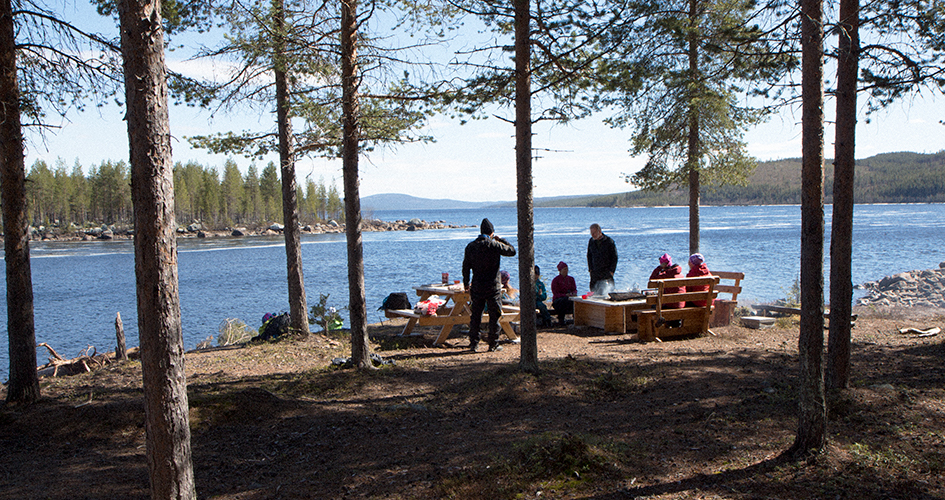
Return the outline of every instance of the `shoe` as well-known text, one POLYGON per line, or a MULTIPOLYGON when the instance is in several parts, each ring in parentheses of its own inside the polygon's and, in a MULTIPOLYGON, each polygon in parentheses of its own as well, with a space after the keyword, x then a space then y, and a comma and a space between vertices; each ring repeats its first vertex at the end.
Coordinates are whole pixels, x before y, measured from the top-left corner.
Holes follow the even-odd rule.
POLYGON ((470 343, 468 350, 471 352, 476 352, 478 347, 478 343, 470 343))
POLYGON ((494 344, 489 346, 488 352, 495 352, 502 351, 503 347, 502 346, 497 344, 494 344))

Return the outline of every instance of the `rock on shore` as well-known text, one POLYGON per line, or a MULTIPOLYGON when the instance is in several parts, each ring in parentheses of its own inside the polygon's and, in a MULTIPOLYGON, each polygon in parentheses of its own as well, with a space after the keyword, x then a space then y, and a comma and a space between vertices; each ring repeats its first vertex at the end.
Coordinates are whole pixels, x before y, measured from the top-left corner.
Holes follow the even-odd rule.
POLYGON ((869 291, 868 296, 858 300, 858 305, 897 305, 911 307, 930 307, 945 308, 945 262, 941 262, 938 269, 909 271, 885 277, 882 280, 864 283, 861 287, 869 291))
MULTIPOLYGON (((70 241, 96 239, 133 239, 133 230, 103 225, 103 226, 84 230, 73 226, 63 230, 58 228, 30 227, 31 239, 38 241, 45 240, 70 241)), ((229 228, 222 230, 207 230, 199 221, 183 226, 179 226, 177 232, 178 238, 206 238, 256 236, 272 236, 283 233, 283 225, 276 223, 253 230, 241 227, 229 228)), ((413 231, 439 229, 475 227, 476 226, 449 224, 442 220, 430 222, 418 219, 400 220, 390 222, 374 219, 363 219, 362 224, 362 231, 369 232, 394 231, 413 231)), ((308 224, 301 227, 301 231, 308 234, 341 233, 345 232, 345 225, 332 220, 325 223, 308 224)))

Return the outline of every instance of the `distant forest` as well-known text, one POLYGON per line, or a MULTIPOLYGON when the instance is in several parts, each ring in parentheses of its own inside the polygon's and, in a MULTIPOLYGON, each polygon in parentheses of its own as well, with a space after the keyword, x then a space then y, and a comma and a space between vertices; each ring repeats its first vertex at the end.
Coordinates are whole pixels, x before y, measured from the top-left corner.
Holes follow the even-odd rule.
MULTIPOLYGON (((71 224, 80 228, 98 224, 132 225, 132 214, 129 165, 123 161, 116 162, 108 161, 89 167, 87 176, 78 162, 70 169, 61 161, 52 167, 40 160, 32 165, 26 179, 28 211, 32 225, 68 229, 71 224)), ((176 164, 174 168, 175 198, 177 223, 182 226, 198 221, 207 229, 217 229, 230 226, 257 226, 282 221, 282 186, 277 167, 271 162, 260 172, 252 165, 243 176, 233 160, 226 160, 221 177, 217 169, 192 162, 176 164)), ((299 184, 297 194, 301 223, 306 224, 340 218, 343 214, 343 203, 337 187, 309 179, 299 184)))
MULTIPOLYGON (((855 203, 916 203, 945 202, 945 150, 934 154, 925 154, 906 152, 882 154, 856 161, 855 188, 855 203)), ((702 205, 750 205, 799 204, 801 200, 801 158, 760 162, 750 177, 747 185, 703 186, 700 201, 702 205)), ((565 198, 536 202, 536 206, 584 206, 603 207, 688 205, 688 187, 663 192, 635 191, 611 195, 565 198)), ((825 171, 825 203, 832 203, 833 173, 832 161, 827 159, 825 171)))

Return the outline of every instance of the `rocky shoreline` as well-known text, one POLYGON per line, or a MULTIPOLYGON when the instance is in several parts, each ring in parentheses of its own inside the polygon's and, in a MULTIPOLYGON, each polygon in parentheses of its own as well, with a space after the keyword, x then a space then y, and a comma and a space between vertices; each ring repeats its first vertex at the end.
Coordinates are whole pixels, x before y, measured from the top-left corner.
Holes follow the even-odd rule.
MULTIPOLYGON (((99 227, 63 231, 58 228, 30 227, 31 239, 35 241, 78 241, 122 239, 133 239, 133 229, 112 225, 103 225, 99 227)), ((186 226, 178 226, 177 231, 178 238, 211 238, 273 236, 283 234, 284 225, 275 222, 268 226, 251 229, 244 227, 225 228, 221 230, 205 229, 200 222, 194 222, 186 226)), ((376 219, 363 219, 362 224, 362 231, 369 232, 400 231, 413 231, 475 227, 469 225, 451 224, 441 220, 429 222, 420 219, 400 220, 389 222, 376 219)), ((332 220, 325 223, 306 224, 300 228, 303 234, 316 234, 343 233, 346 225, 332 220)))
POLYGON ((945 262, 941 262, 938 269, 916 270, 888 276, 878 281, 867 282, 858 287, 869 291, 868 295, 858 300, 856 305, 872 305, 941 308, 945 308, 945 262))

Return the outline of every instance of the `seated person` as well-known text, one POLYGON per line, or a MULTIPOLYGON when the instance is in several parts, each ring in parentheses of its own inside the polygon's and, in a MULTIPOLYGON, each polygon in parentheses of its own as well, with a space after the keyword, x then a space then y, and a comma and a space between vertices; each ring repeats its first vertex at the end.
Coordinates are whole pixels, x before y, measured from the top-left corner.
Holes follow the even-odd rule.
POLYGON ((573 302, 568 298, 577 295, 576 283, 573 277, 568 275, 568 265, 562 261, 557 264, 559 275, 554 278, 551 283, 552 295, 552 305, 558 318, 558 325, 565 325, 565 316, 568 314, 573 314, 573 302))
MULTIPOLYGON (((707 267, 703 255, 699 253, 695 253, 690 256, 688 262, 690 270, 685 277, 694 277, 711 276, 711 274, 707 267)), ((693 286, 687 287, 687 291, 691 292, 708 291, 710 286, 704 285, 702 286, 693 286)), ((707 301, 686 301, 686 307, 705 307, 707 301)))
MULTIPOLYGON (((679 278, 683 277, 681 266, 672 262, 672 258, 668 253, 664 253, 659 259, 659 266, 654 269, 650 276, 649 280, 657 280, 679 278)), ((665 294, 678 293, 683 293, 686 291, 685 287, 668 287, 663 289, 665 294)), ((685 306, 684 302, 668 303, 662 306, 669 309, 681 308, 685 306)))
POLYGON ((510 273, 504 270, 500 271, 501 281, 501 295, 500 300, 502 305, 518 305, 518 290, 510 284, 510 273))
POLYGON ((547 298, 547 290, 540 278, 540 269, 538 265, 534 266, 535 292, 536 308, 538 312, 537 322, 536 323, 538 327, 550 327, 552 324, 551 316, 544 302, 547 298))

